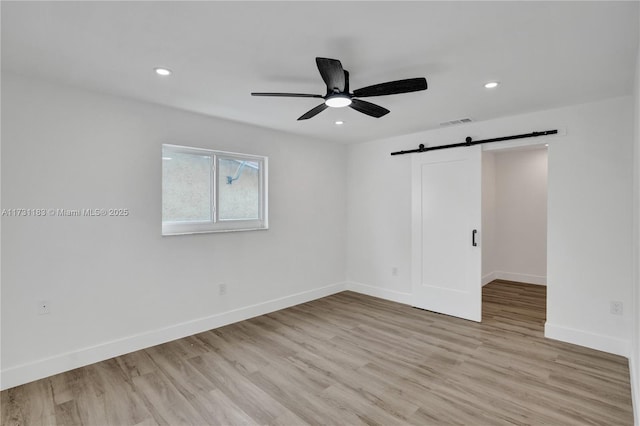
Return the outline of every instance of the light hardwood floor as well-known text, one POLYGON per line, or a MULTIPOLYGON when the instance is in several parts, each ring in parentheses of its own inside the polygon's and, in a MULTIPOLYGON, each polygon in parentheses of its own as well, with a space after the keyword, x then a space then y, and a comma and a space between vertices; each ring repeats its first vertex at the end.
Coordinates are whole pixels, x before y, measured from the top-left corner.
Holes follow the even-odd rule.
POLYGON ((483 288, 483 323, 474 323, 351 292, 342 293, 33 382, 1 393, 2 425, 180 425, 290 425, 403 424, 426 425, 462 424, 475 425, 514 424, 572 425, 577 424, 629 425, 633 423, 628 366, 625 358, 543 338, 545 311, 545 287, 495 281, 483 288))

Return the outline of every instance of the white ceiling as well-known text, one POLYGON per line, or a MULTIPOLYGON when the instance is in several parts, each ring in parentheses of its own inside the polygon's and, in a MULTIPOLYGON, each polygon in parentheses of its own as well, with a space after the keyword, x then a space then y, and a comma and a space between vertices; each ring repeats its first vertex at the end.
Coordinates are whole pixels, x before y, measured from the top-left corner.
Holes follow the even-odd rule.
POLYGON ((2 70, 262 126, 339 142, 356 142, 436 128, 441 122, 467 117, 477 121, 524 112, 630 94, 638 41, 638 2, 208 2, 2 2, 2 70), (300 115, 320 103, 318 99, 250 97, 251 91, 322 93, 326 90, 315 65, 316 55, 339 59, 351 75, 351 90, 380 82, 425 76, 429 85, 428 91, 366 99, 392 110, 388 115, 377 120, 347 108, 327 110, 309 121, 295 121, 300 115), (159 65, 174 70, 172 77, 161 78, 152 71, 159 65), (499 79, 500 88, 489 91, 482 83, 499 79), (346 121, 342 127, 332 124, 339 119, 346 121))

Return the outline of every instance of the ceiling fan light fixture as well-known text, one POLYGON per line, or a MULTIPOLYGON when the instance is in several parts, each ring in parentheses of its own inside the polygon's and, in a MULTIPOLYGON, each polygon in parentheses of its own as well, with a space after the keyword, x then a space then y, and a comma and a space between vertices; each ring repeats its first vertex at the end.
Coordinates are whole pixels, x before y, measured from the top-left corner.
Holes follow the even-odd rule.
POLYGON ((328 108, 339 108, 348 106, 356 111, 374 118, 381 118, 391 111, 373 103, 365 101, 359 98, 367 97, 391 95, 427 90, 427 79, 423 77, 391 81, 365 87, 355 90, 351 93, 349 89, 349 72, 344 69, 340 61, 335 59, 316 57, 316 64, 327 89, 326 95, 299 93, 251 92, 251 96, 289 97, 300 98, 319 98, 325 101, 321 104, 316 106, 299 117, 298 121, 311 119, 328 108))
POLYGON ((333 96, 327 99, 326 98, 325 104, 330 107, 337 108, 345 107, 350 105, 352 102, 350 97, 343 95, 336 95, 338 96, 333 96))

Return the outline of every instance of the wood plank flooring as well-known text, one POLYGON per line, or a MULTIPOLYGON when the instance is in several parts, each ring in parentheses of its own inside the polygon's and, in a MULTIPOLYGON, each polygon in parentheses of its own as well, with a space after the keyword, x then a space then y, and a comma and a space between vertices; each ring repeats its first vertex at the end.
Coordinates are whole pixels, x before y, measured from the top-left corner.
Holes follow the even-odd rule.
POLYGON ((633 425, 628 365, 625 358, 543 338, 545 314, 545 287, 496 281, 483 288, 483 323, 474 323, 351 292, 345 292, 263 316, 101 362, 1 392, 2 425, 356 425, 441 425, 450 424, 487 425, 517 424, 546 425, 633 425))

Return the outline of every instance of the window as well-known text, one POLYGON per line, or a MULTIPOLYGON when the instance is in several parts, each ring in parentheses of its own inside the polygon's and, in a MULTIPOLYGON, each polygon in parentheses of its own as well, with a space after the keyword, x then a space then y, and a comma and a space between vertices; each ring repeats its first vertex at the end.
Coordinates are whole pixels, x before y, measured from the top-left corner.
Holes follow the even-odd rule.
POLYGON ((264 229, 268 229, 267 210, 267 157, 210 150, 172 145, 163 145, 162 156, 162 235, 167 235, 264 229))

